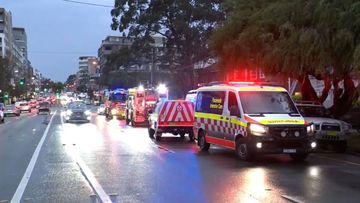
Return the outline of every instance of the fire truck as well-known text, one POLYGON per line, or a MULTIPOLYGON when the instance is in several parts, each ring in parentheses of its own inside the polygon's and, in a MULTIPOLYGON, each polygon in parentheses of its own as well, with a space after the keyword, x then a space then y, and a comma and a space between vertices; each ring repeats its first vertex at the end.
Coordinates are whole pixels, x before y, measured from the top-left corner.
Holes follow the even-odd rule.
POLYGON ((127 91, 124 89, 116 89, 109 92, 107 100, 105 103, 105 114, 106 118, 110 119, 116 117, 114 118, 120 119, 124 119, 126 114, 126 107, 127 95, 127 91))
POLYGON ((149 111, 154 110, 158 102, 164 100, 168 100, 168 95, 166 86, 161 86, 161 88, 145 88, 140 85, 139 87, 128 89, 129 96, 127 101, 126 120, 127 124, 134 126, 141 124, 147 124, 148 122, 149 111))

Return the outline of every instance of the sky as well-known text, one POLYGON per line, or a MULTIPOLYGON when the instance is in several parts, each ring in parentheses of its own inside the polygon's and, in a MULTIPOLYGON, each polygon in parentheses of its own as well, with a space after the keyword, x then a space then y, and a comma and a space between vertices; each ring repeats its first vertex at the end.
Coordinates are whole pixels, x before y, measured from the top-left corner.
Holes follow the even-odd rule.
MULTIPOLYGON (((76 73, 78 66, 78 56, 97 56, 97 51, 103 39, 108 35, 119 35, 119 31, 112 31, 110 25, 112 21, 110 13, 111 7, 102 7, 73 3, 67 2, 63 0, 0 0, 0 6, 11 12, 13 21, 13 27, 24 27, 27 34, 29 59, 33 67, 39 70, 46 77, 56 81, 65 82, 69 75, 76 73)), ((113 6, 115 0, 76 0, 83 2, 113 6)))

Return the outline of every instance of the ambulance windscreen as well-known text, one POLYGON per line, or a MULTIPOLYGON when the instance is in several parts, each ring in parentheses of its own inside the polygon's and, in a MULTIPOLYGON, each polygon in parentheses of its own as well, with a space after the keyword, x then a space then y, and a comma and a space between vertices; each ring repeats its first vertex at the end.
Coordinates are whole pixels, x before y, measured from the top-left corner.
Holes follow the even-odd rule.
POLYGON ((241 102, 243 107, 244 113, 249 114, 283 114, 298 113, 292 100, 291 100, 289 95, 285 92, 262 91, 241 91, 239 93, 241 102))

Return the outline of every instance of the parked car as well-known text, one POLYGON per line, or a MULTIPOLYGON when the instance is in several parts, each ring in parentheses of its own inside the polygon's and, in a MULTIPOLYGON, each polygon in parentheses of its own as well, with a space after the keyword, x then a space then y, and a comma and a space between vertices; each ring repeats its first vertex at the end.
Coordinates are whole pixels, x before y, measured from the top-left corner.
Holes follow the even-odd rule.
POLYGON ((42 102, 39 104, 38 113, 36 114, 40 115, 38 114, 45 113, 50 114, 51 110, 50 109, 50 103, 48 102, 42 102))
POLYGON ((0 123, 4 123, 5 121, 4 117, 4 113, 0 108, 0 123))
POLYGON ((0 110, 4 111, 5 105, 4 103, 0 103, 0 110))
POLYGON ((345 152, 347 147, 347 141, 351 131, 351 125, 341 120, 336 119, 332 117, 330 113, 325 107, 320 104, 315 103, 311 102, 304 102, 300 103, 297 103, 297 107, 307 122, 314 124, 315 130, 315 137, 320 147, 326 147, 331 144, 337 152, 345 152))
POLYGON ((7 105, 6 107, 5 105, 4 112, 4 116, 6 117, 10 115, 16 116, 20 116, 21 113, 19 108, 14 105, 7 105))

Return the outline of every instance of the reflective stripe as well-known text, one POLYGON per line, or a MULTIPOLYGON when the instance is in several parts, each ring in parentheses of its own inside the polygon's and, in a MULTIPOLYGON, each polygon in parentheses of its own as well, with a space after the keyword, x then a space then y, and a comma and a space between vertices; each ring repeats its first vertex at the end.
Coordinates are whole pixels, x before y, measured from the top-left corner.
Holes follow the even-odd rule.
POLYGON ((231 118, 231 123, 232 123, 245 127, 247 127, 247 123, 246 123, 234 118, 231 118))
POLYGON ((195 117, 200 118, 205 118, 217 120, 224 120, 225 122, 225 117, 221 115, 215 114, 205 113, 201 113, 195 112, 195 117), (223 119, 220 118, 223 117, 223 119))
POLYGON ((219 121, 225 121, 225 123, 229 121, 229 120, 226 119, 230 119, 230 123, 236 124, 241 126, 246 127, 247 125, 248 124, 237 119, 228 117, 226 116, 216 114, 204 113, 195 112, 195 118, 205 118, 214 120, 219 121))
POLYGON ((278 124, 303 124, 301 125, 305 124, 305 120, 301 119, 270 119, 268 120, 263 120, 257 121, 260 123, 265 125, 278 124))
POLYGON ((238 90, 241 91, 269 91, 282 92, 286 92, 286 89, 285 89, 281 87, 239 87, 238 90))

